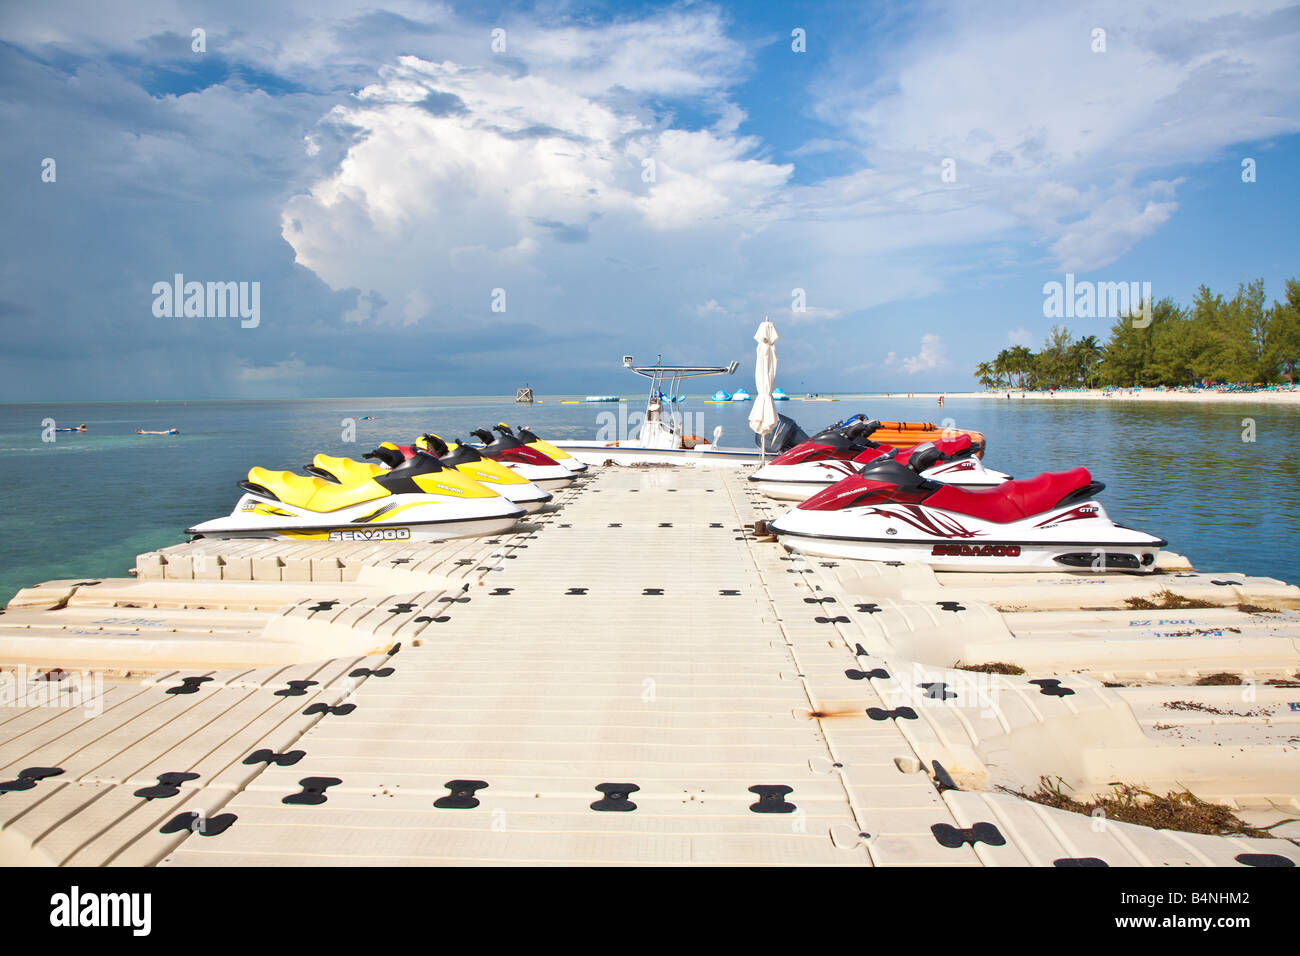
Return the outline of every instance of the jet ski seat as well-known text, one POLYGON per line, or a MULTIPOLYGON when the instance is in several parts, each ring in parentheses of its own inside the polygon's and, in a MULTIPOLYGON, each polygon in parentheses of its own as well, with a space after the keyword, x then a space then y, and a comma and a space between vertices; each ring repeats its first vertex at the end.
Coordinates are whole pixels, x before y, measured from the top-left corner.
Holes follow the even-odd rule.
POLYGON ((334 476, 339 484, 350 485, 367 480, 386 471, 381 465, 364 462, 360 462, 349 458, 317 454, 312 461, 313 467, 334 476))
POLYGON ((937 439, 933 443, 947 459, 958 457, 963 457, 967 454, 973 453, 975 446, 969 434, 962 434, 951 438, 943 438, 937 439))
MULTIPOLYGON (((880 459, 881 457, 895 455, 899 450, 892 445, 880 444, 873 447, 866 448, 851 460, 856 463, 868 463, 880 459)), ((899 463, 906 464, 906 455, 904 455, 904 460, 899 463)), ((910 453, 911 448, 903 450, 910 453)))
POLYGON ((1086 468, 1078 467, 1066 472, 1041 474, 1033 478, 1009 481, 992 488, 976 490, 966 490, 954 485, 944 485, 925 499, 925 505, 998 523, 1008 523, 1051 510, 1083 490, 1093 494, 1100 489, 1086 468))
POLYGON ((288 471, 273 471, 257 466, 249 470, 248 481, 269 491, 286 504, 319 512, 329 512, 387 495, 388 491, 371 480, 349 485, 333 483, 320 478, 300 476, 288 471))

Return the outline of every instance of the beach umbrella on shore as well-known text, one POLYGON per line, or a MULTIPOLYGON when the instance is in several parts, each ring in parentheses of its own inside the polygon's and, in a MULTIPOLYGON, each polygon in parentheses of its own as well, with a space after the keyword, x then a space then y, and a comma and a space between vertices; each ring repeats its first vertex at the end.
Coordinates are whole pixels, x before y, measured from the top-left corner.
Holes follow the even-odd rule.
POLYGON ((766 447, 766 438, 774 429, 778 421, 772 393, 777 365, 775 346, 778 336, 774 325, 765 317, 754 336, 757 346, 756 355, 754 404, 748 419, 750 428, 758 435, 763 436, 762 455, 765 461, 766 447))

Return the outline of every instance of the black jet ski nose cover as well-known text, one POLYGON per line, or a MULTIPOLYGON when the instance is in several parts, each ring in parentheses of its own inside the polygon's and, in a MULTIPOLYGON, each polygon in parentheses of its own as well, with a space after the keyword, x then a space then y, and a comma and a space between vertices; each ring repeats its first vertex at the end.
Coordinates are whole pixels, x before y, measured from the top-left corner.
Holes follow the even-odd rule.
POLYGON ((392 494, 424 494, 424 490, 413 480, 418 476, 443 471, 444 467, 436 457, 420 448, 407 460, 384 474, 375 476, 374 481, 382 486, 392 494))
POLYGON ((444 466, 436 456, 422 449, 416 449, 412 457, 392 468, 384 477, 412 477, 423 474, 435 473, 444 470, 444 466))
POLYGON ((498 438, 485 430, 481 429, 470 433, 483 440, 486 448, 490 448, 495 452, 503 451, 509 449, 523 447, 523 443, 509 433, 502 433, 498 438))
POLYGON ((482 461, 483 457, 476 449, 463 443, 458 443, 456 449, 440 455, 439 459, 445 467, 454 467, 458 465, 482 461))

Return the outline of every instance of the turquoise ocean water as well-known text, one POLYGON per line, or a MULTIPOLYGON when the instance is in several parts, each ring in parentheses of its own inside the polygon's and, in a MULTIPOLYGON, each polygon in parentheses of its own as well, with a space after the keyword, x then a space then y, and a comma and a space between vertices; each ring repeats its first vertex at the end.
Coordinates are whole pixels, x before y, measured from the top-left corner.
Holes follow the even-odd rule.
MULTIPOLYGON (((434 431, 449 439, 500 421, 530 425, 545 439, 594 438, 600 413, 619 414, 620 405, 561 405, 556 397, 532 406, 516 406, 510 399, 474 397, 112 404, 0 405, 0 470, 5 502, 0 518, 0 604, 18 588, 51 579, 125 575, 137 553, 184 541, 184 527, 229 512, 240 494, 235 485, 253 464, 298 471, 317 451, 358 457, 385 439, 408 443, 418 432, 434 431), (87 433, 60 433, 52 444, 41 441, 41 421, 47 417, 62 425, 87 423, 87 433), (147 438, 134 435, 134 429, 180 428, 179 436, 147 438), (344 418, 357 419, 355 443, 341 441, 344 418)), ((1188 555, 1203 571, 1242 571, 1300 583, 1300 509, 1294 501, 1300 480, 1300 408, 1223 404, 951 399, 944 410, 926 400, 867 396, 830 403, 783 402, 780 407, 809 433, 859 410, 885 420, 956 420, 958 426, 981 429, 989 439, 988 464, 1018 477, 1085 464, 1107 487, 1100 498, 1115 519, 1169 539, 1169 549, 1188 555), (1243 418, 1255 420, 1255 442, 1242 442, 1243 418)), ((709 405, 697 397, 684 403, 692 430, 707 435, 720 424, 726 446, 753 441, 745 423, 750 405, 709 405)), ((637 395, 622 405, 624 415, 640 412, 645 400, 637 395)))

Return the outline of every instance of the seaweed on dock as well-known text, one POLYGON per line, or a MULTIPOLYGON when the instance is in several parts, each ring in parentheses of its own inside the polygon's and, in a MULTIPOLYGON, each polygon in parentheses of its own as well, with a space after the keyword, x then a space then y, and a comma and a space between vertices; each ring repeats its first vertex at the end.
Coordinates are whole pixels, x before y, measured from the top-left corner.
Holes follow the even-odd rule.
POLYGON ((1241 675, 1233 674, 1225 672, 1219 672, 1202 676, 1196 680, 1195 685, 1202 686, 1239 685, 1243 683, 1243 679, 1241 675))
POLYGON ((1166 709, 1176 711, 1205 713, 1217 716, 1229 716, 1247 718, 1264 718, 1273 716, 1276 711, 1272 708, 1261 708, 1252 710, 1236 711, 1219 707, 1199 701, 1183 700, 1165 701, 1161 706, 1166 709))
POLYGON ((1169 792, 1162 796, 1134 784, 1114 783, 1111 794, 1088 801, 1080 801, 1064 792, 1067 786, 1061 778, 1044 777, 1040 777, 1038 789, 1031 793, 1000 788, 1007 792, 1042 805, 1091 816, 1098 812, 1107 819, 1159 829, 1166 829, 1192 833, 1274 838, 1268 828, 1252 827, 1237 817, 1228 806, 1204 801, 1187 790, 1169 792))
POLYGON ((979 664, 963 664, 959 662, 954 665, 954 669, 991 674, 1016 676, 1025 674, 1024 668, 1014 664, 1003 662, 990 662, 979 664))
POLYGON ((1240 612, 1248 614, 1277 614, 1281 613, 1280 609, 1264 607, 1246 603, 1238 603, 1235 608, 1240 612))
POLYGON ((1217 608, 1221 605, 1199 599, 1194 599, 1185 597, 1165 588, 1155 594, 1156 601, 1140 597, 1127 598, 1124 602, 1131 610, 1145 610, 1202 609, 1217 608))

